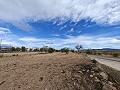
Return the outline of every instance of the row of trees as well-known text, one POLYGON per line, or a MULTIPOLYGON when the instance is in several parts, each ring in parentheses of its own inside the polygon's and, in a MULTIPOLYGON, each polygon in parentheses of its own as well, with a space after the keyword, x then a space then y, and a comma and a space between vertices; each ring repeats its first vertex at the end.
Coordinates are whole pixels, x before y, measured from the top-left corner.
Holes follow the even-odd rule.
POLYGON ((51 53, 55 51, 55 49, 50 47, 48 48, 49 47, 37 48, 32 49, 32 48, 29 49, 23 46, 21 47, 15 47, 17 48, 13 47, 11 49, 12 53, 14 51, 21 52, 19 51, 24 52, 28 51, 31 52, 40 52, 38 51, 43 52, 48 53, 46 52, 51 53))
MULTIPOLYGON (((31 48, 29 49, 23 46, 21 47, 15 47, 17 48, 13 47, 11 49, 12 53, 13 51, 22 52, 27 52, 25 51, 34 52, 42 52, 47 53, 60 52, 68 54, 70 52, 68 51, 74 52, 74 50, 70 50, 70 49, 65 47, 65 48, 60 49, 62 50, 56 50, 53 48, 45 46, 41 48, 33 48, 35 49, 31 48)), ((78 53, 81 53, 82 48, 83 49, 82 45, 77 44, 75 47, 78 53)))
POLYGON ((17 48, 13 47, 12 46, 11 51, 16 51, 20 52, 20 51, 24 52, 27 51, 27 48, 23 46, 21 47, 15 47, 17 48))

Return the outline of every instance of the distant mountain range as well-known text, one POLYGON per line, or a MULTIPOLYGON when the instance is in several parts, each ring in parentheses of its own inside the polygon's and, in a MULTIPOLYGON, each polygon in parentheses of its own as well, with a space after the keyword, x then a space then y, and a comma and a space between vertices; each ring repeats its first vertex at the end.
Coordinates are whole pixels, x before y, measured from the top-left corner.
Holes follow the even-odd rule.
POLYGON ((95 50, 106 51, 120 51, 120 49, 116 49, 108 48, 104 48, 102 49, 93 49, 91 50, 95 50))

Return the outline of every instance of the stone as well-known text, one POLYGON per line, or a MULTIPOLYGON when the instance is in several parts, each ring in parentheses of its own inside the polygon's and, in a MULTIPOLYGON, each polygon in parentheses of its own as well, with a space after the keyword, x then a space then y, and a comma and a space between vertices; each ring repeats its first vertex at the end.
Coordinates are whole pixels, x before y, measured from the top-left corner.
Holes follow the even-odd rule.
POLYGON ((93 67, 92 70, 97 73, 101 72, 100 71, 99 67, 93 67))
POLYGON ((104 78, 98 73, 95 74, 95 76, 100 80, 104 78))
POLYGON ((61 70, 61 73, 65 73, 65 71, 63 70, 61 70))
POLYGON ((92 78, 95 76, 91 75, 89 76, 92 78))
POLYGON ((43 77, 41 77, 40 76, 39 81, 43 81, 43 77))
POLYGON ((108 75, 104 72, 100 72, 100 74, 103 78, 104 80, 108 80, 108 75))
POLYGON ((113 85, 113 83, 109 81, 108 82, 109 85, 113 85))
POLYGON ((100 82, 95 82, 95 87, 94 85, 95 89, 96 90, 103 90, 103 84, 100 82))
POLYGON ((86 71, 89 72, 89 70, 86 71))
POLYGON ((90 61, 95 64, 97 63, 97 61, 93 59, 93 60, 90 61))

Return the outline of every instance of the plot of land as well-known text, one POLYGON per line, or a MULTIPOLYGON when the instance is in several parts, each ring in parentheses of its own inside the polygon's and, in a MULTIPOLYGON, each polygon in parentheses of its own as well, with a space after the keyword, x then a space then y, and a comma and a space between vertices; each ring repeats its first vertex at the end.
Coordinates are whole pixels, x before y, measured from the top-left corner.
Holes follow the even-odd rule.
MULTIPOLYGON (((116 86, 112 85, 105 84, 101 82, 97 81, 97 76, 95 77, 96 74, 102 71, 98 69, 97 73, 94 73, 94 71, 92 67, 96 68, 97 67, 93 64, 91 62, 90 58, 86 57, 87 56, 72 53, 68 54, 58 53, 54 53, 52 54, 38 54, 30 55, 32 54, 26 55, 22 55, 7 57, 0 58, 0 90, 103 90, 108 90, 104 88, 109 88, 109 90, 117 90, 116 88, 117 85, 115 84, 116 86), (102 87, 105 85, 107 85, 107 87, 102 87)), ((114 84, 113 82, 111 81, 112 84, 114 84)), ((102 79, 106 79, 108 78, 104 78, 102 79)))
POLYGON ((65 87, 66 85, 64 86, 62 79, 67 77, 67 73, 64 74, 64 72, 68 72, 69 66, 83 62, 87 61, 81 56, 74 54, 65 55, 65 54, 56 53, 54 54, 46 54, 28 55, 21 56, 9 57, 5 57, 1 59, 0 60, 0 83, 3 85, 0 85, 0 90, 18 90, 16 89, 23 90, 50 90, 54 89, 54 90, 58 88, 60 89, 65 87), (60 84, 62 85, 59 85, 60 84))

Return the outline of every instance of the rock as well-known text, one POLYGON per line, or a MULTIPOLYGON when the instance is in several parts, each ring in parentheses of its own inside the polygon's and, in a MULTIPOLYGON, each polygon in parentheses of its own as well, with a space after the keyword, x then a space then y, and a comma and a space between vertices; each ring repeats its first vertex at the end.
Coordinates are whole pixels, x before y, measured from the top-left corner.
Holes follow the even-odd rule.
POLYGON ((40 76, 39 81, 43 81, 43 77, 41 77, 40 76))
POLYGON ((104 72, 100 72, 100 74, 103 78, 104 80, 108 80, 108 75, 104 72))
POLYGON ((91 73, 94 73, 94 71, 91 71, 91 73))
POLYGON ((95 76, 91 75, 89 76, 92 78, 95 76))
POLYGON ((94 88, 95 86, 95 90, 103 90, 103 84, 102 83, 98 81, 97 83, 96 81, 94 88))
POLYGON ((65 71, 63 70, 61 70, 61 73, 65 73, 65 71))
POLYGON ((83 74, 83 72, 81 71, 79 71, 77 72, 83 74))
POLYGON ((18 87, 19 88, 21 88, 19 84, 18 87))
POLYGON ((99 67, 93 67, 92 70, 97 73, 101 72, 100 71, 99 67))
POLYGON ((0 85, 4 84, 5 82, 6 81, 2 81, 1 83, 0 81, 0 85))
POLYGON ((97 61, 93 59, 93 60, 90 61, 95 64, 97 63, 97 61))
POLYGON ((74 87, 76 85, 75 81, 74 83, 74 87))
POLYGON ((82 72, 84 73, 86 70, 83 69, 82 72))
POLYGON ((109 81, 108 82, 109 85, 113 85, 113 83, 109 81))
POLYGON ((100 82, 100 81, 96 76, 95 78, 95 82, 100 82))
POLYGON ((116 87, 113 86, 108 84, 106 84, 103 86, 103 90, 117 90, 116 87))
POLYGON ((95 74, 95 76, 100 80, 104 78, 98 73, 95 74))
POLYGON ((86 71, 89 72, 89 70, 86 71))

